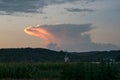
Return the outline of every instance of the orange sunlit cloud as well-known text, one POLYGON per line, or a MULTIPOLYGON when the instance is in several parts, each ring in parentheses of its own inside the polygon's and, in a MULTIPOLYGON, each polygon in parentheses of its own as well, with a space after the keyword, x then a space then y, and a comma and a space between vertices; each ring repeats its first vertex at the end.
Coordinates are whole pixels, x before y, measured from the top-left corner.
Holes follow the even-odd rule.
POLYGON ((30 35, 38 37, 44 40, 44 42, 45 46, 46 46, 51 43, 55 43, 56 41, 56 40, 52 34, 45 29, 39 26, 35 27, 28 27, 24 29, 24 32, 30 35))

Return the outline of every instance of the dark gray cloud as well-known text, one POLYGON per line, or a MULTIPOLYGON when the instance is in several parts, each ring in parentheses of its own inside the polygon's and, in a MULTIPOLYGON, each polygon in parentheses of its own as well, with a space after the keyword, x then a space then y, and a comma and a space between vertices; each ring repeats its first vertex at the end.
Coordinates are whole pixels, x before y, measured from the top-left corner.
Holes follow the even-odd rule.
MULTIPOLYGON (((49 5, 58 4, 69 3, 77 1, 86 1, 84 2, 88 3, 96 1, 99 1, 97 0, 0 0, 0 13, 3 14, 9 15, 10 14, 18 12, 29 13, 39 13, 37 12, 41 13, 42 13, 42 12, 44 8, 45 7, 49 5)), ((78 11, 77 9, 76 11, 78 11)))
POLYGON ((32 13, 38 12, 42 12, 42 9, 46 6, 54 4, 60 4, 68 2, 73 2, 78 0, 64 0, 66 1, 62 0, 0 0, 0 11, 1 11, 5 12, 2 14, 11 14, 17 12, 32 13), (41 9, 38 11, 36 10, 41 9))
POLYGON ((53 43, 51 43, 47 45, 47 48, 50 49, 55 50, 59 50, 59 47, 57 47, 57 44, 53 43))
POLYGON ((7 13, 21 12, 29 13, 27 12, 35 12, 38 10, 36 9, 42 8, 47 4, 43 1, 45 0, 41 0, 39 4, 39 0, 0 0, 0 11, 3 11, 7 13))
POLYGON ((118 47, 114 45, 110 44, 106 44, 96 43, 92 42, 90 35, 90 34, 85 33, 90 31, 95 28, 90 24, 77 24, 79 25, 75 24, 60 24, 56 25, 42 25, 38 27, 39 26, 35 27, 30 27, 26 28, 26 31, 33 36, 36 36, 41 38, 42 39, 46 40, 47 44, 46 43, 47 48, 54 49, 61 49, 71 51, 92 51, 105 50, 120 49, 120 47, 118 47), (44 29, 45 35, 43 32, 44 29))
POLYGON ((89 8, 84 9, 74 8, 64 8, 69 12, 93 12, 95 10, 91 9, 87 9, 89 8))

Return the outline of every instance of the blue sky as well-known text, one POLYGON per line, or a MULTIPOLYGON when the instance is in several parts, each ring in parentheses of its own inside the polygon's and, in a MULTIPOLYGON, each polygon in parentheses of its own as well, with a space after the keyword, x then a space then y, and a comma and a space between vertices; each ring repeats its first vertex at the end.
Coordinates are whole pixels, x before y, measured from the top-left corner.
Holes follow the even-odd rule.
MULTIPOLYGON (((120 20, 120 1, 118 0, 0 0, 0 40, 1 38, 0 44, 0 48, 11 48, 32 47, 36 47, 40 48, 43 47, 52 49, 57 50, 62 50, 60 49, 71 51, 84 51, 103 50, 120 49, 120 20), (37 29, 41 28, 46 30, 53 36, 55 40, 51 40, 48 44, 45 44, 46 40, 40 37, 41 36, 37 37, 31 36, 26 34, 23 30, 27 28, 29 26, 36 26, 36 25, 40 25, 39 27, 37 26, 37 29)), ((52 38, 50 37, 46 37, 50 40, 52 38)), ((30 30, 35 28, 30 27, 32 28, 30 30)))

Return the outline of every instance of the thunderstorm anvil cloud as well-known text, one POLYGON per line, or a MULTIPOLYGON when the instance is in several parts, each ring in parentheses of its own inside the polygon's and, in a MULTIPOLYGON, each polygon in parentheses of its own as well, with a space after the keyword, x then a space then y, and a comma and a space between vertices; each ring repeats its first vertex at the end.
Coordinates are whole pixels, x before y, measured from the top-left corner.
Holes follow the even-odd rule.
POLYGON ((90 34, 85 33, 88 32, 93 29, 95 28, 90 24, 79 24, 81 25, 73 24, 58 24, 56 25, 42 25, 34 27, 28 27, 24 29, 25 32, 30 35, 38 37, 44 40, 44 44, 46 47, 47 48, 54 49, 52 48, 57 49, 61 49, 71 51, 87 51, 100 50, 104 50, 119 49, 117 46, 110 44, 104 44, 96 43, 92 42, 91 37, 90 39, 90 34))

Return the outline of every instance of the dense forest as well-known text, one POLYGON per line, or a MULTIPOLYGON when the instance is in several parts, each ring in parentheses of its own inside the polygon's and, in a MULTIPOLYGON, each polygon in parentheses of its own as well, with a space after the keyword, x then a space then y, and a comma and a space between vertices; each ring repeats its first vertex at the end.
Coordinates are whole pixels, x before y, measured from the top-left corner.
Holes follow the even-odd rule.
POLYGON ((119 61, 120 59, 120 50, 103 51, 99 51, 83 52, 72 52, 60 51, 56 51, 40 48, 11 48, 9 49, 0 49, 0 62, 4 62, 2 63, 7 62, 64 62, 64 58, 66 55, 66 53, 68 58, 69 56, 69 61, 72 62, 99 62, 103 60, 106 61, 119 61))

